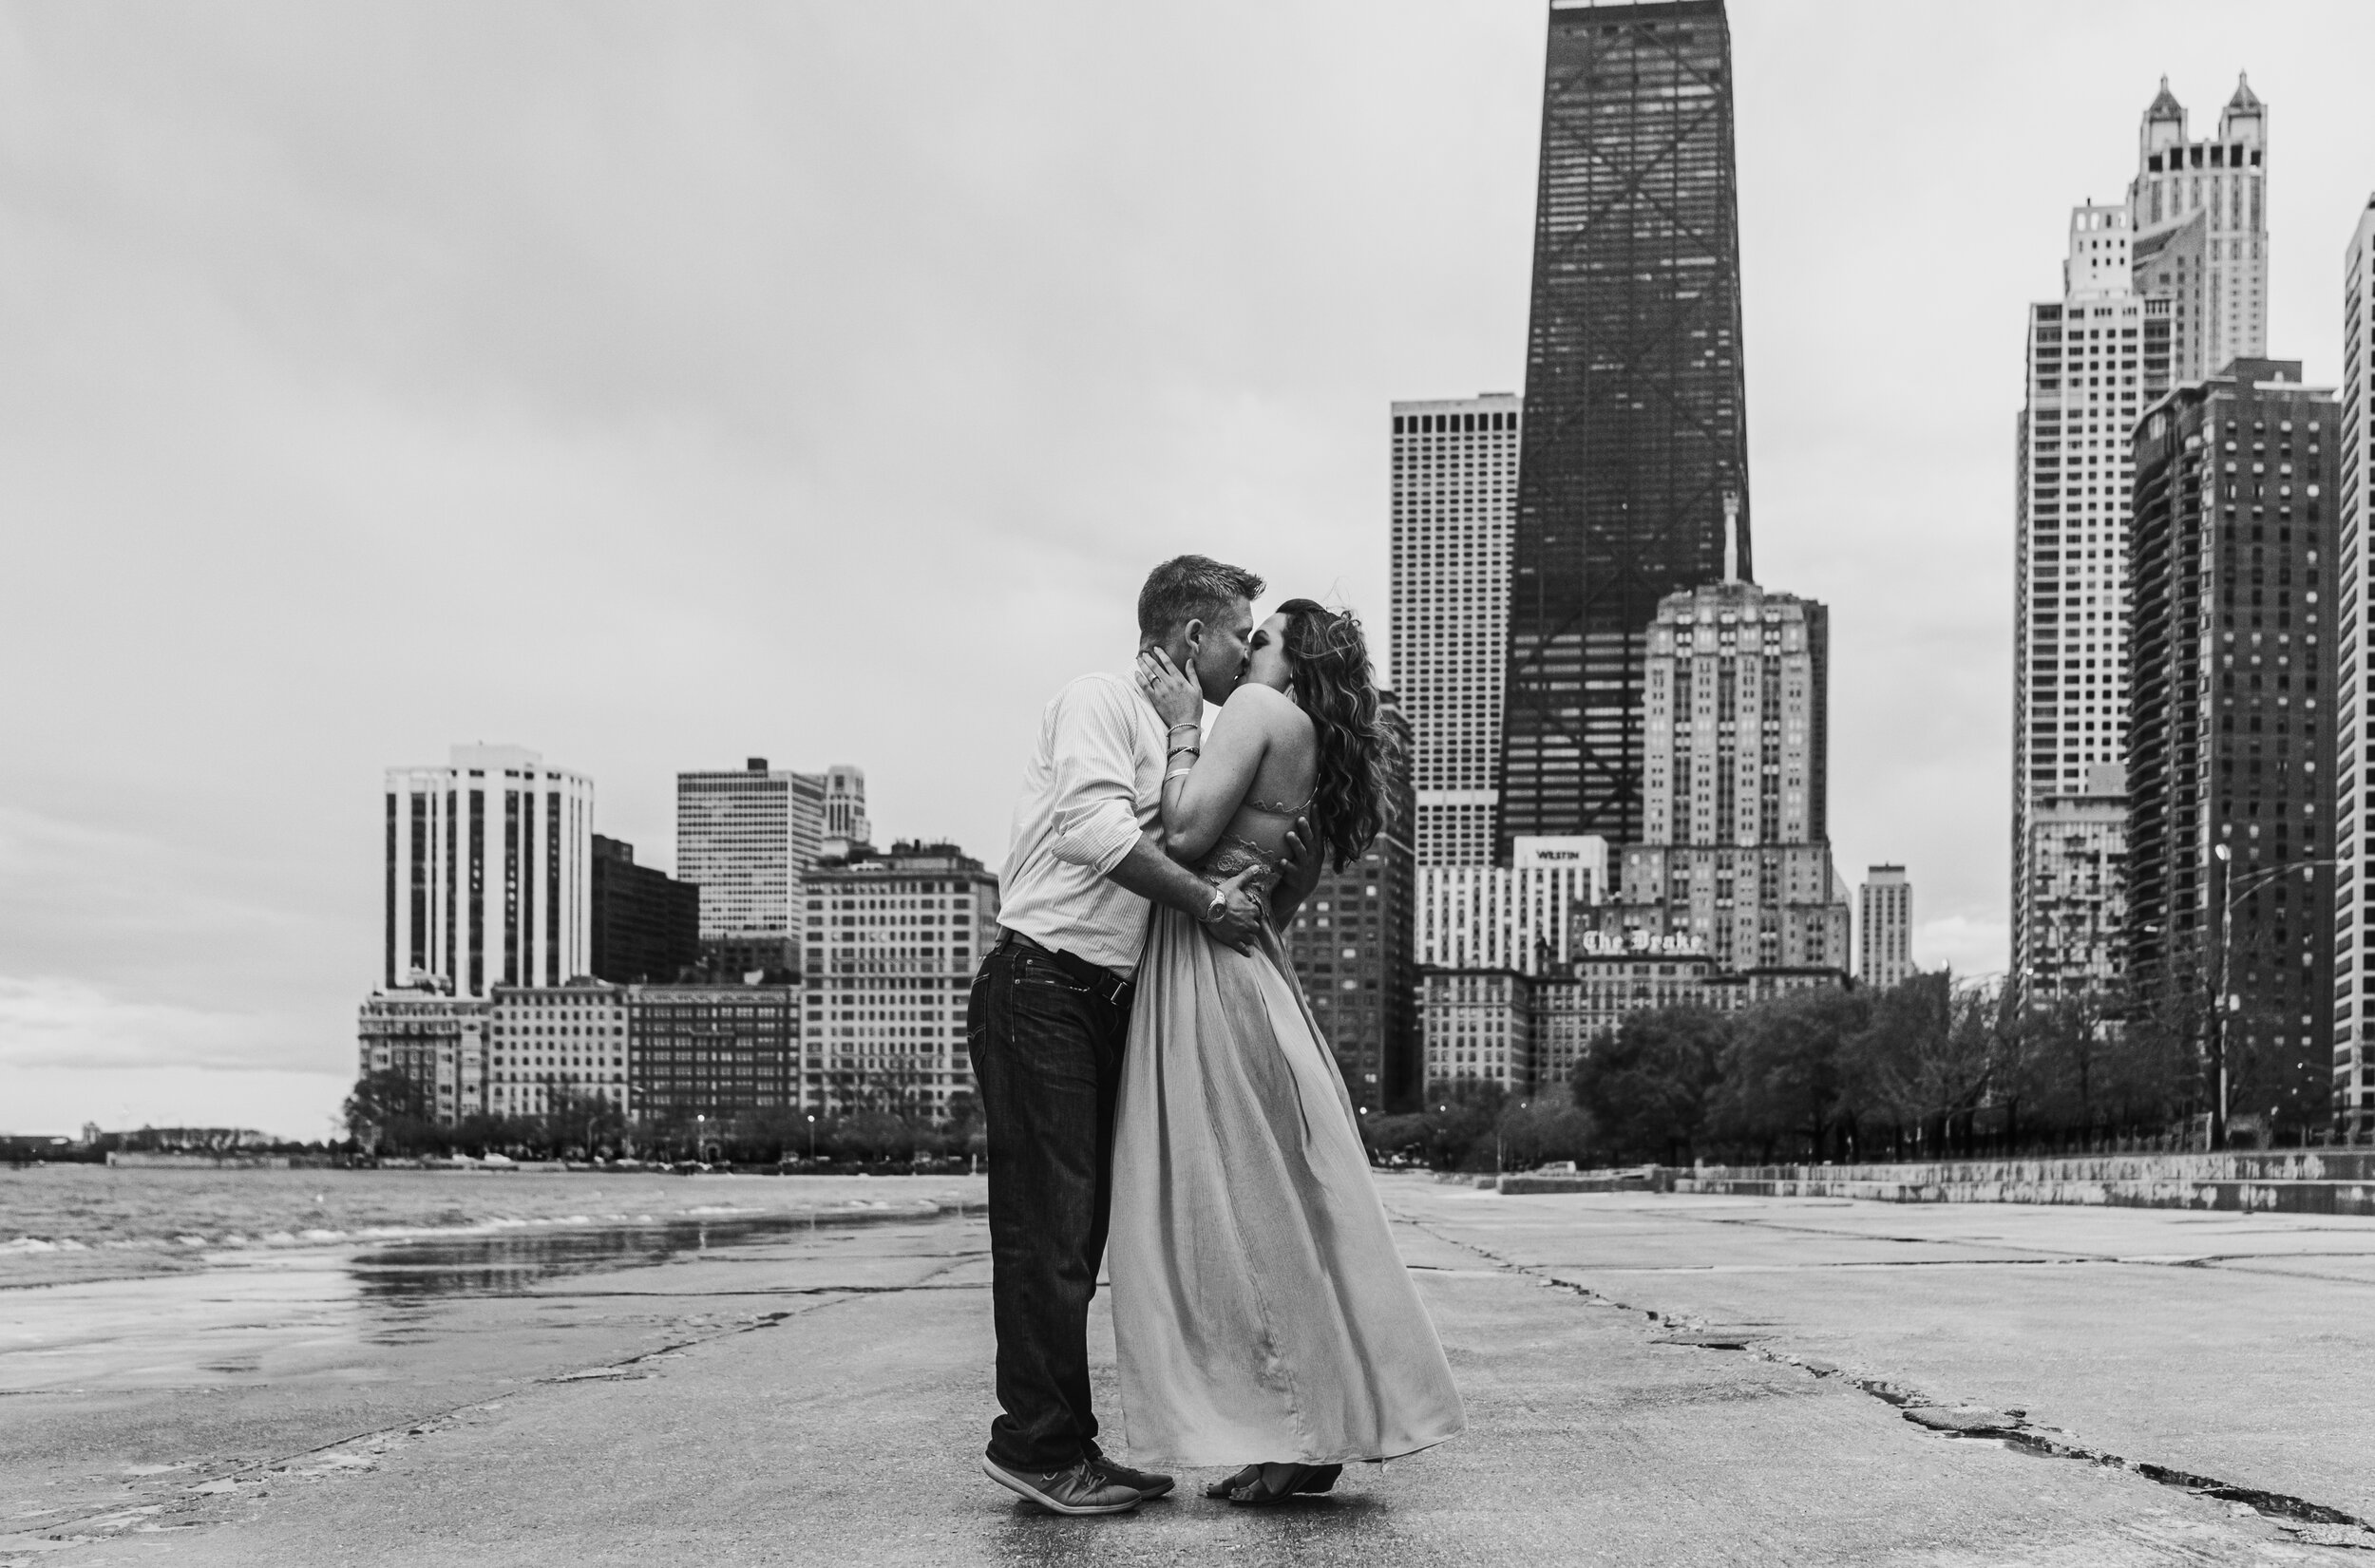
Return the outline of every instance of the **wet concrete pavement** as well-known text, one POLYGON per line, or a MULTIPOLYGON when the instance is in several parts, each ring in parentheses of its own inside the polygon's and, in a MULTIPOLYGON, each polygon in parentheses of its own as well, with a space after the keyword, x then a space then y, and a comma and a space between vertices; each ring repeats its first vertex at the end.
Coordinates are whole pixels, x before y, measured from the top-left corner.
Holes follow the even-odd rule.
MULTIPOLYGON (((2320 1314, 2375 1290, 2375 1225, 2331 1234, 2296 1220, 2214 1235, 2222 1263, 2177 1266, 2209 1233, 2155 1227, 2156 1215, 1896 1208, 1643 1196, 1508 1200, 1409 1178, 1381 1184, 1469 1404, 1471 1430, 1430 1455, 1348 1472, 1335 1496, 1260 1512, 1178 1496, 1117 1519, 1057 1520, 994 1489, 971 1466, 991 1409, 986 1238, 978 1218, 764 1236, 581 1272, 530 1270, 498 1294, 428 1292, 374 1298, 356 1309, 379 1342, 324 1333, 338 1305, 309 1297, 290 1336, 255 1332, 255 1369, 58 1381, 0 1396, 0 1563, 542 1563, 1360 1562, 2127 1564, 2369 1560, 2366 1554, 2308 1543, 2255 1509, 2110 1465, 2035 1456, 2017 1442, 1946 1436, 1867 1388, 1948 1404, 1993 1401, 2117 1459, 2191 1465, 2264 1491, 2362 1514, 2369 1443, 2342 1420, 2365 1404, 2366 1330, 2320 1314), (2153 1373, 2153 1335, 2172 1335, 2173 1371, 2153 1373)), ((1111 1328, 1100 1311, 1094 1351, 1110 1411, 1111 1328)))

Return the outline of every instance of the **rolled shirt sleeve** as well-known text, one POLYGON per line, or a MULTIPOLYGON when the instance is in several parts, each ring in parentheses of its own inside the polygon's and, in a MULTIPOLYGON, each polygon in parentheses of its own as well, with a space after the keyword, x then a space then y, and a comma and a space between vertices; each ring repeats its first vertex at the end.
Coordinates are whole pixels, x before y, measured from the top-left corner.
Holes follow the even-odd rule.
POLYGON ((1067 690, 1054 716, 1053 833, 1047 848, 1055 859, 1088 868, 1102 876, 1121 862, 1142 835, 1135 808, 1137 763, 1133 715, 1122 705, 1131 698, 1108 682, 1083 683, 1067 690))

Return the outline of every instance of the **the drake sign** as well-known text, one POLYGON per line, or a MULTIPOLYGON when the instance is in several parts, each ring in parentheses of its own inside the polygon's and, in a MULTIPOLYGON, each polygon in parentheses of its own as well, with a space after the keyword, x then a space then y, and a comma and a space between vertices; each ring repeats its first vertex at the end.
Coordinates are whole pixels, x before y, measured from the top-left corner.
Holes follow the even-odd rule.
POLYGON ((1646 955, 1680 957, 1704 957, 1703 947, 1687 936, 1679 935, 1659 935, 1641 930, 1622 932, 1585 931, 1578 939, 1578 952, 1582 956, 1598 957, 1646 955))

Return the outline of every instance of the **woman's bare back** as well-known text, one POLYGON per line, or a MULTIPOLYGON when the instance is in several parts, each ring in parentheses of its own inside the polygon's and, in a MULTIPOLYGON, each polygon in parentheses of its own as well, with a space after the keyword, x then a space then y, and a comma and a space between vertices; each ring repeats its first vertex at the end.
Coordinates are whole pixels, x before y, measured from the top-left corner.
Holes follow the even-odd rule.
POLYGON ((1292 701, 1264 689, 1271 700, 1255 699, 1268 743, 1253 780, 1225 829, 1223 837, 1248 845, 1273 860, 1282 853, 1285 838, 1296 818, 1307 811, 1314 794, 1318 762, 1316 730, 1310 718, 1292 701))

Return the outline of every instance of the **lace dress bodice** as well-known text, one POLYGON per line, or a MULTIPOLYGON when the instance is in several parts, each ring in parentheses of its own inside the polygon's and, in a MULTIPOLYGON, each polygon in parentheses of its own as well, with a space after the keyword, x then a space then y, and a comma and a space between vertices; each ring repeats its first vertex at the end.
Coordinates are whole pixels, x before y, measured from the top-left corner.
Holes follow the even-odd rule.
MULTIPOLYGON (((1253 866, 1262 869, 1247 884, 1265 888, 1276 881, 1283 862, 1282 850, 1268 849, 1241 834, 1225 833, 1196 866, 1197 875, 1216 885, 1253 866)), ((1278 818, 1289 823, 1309 809, 1317 790, 1299 804, 1286 805, 1247 799, 1243 803, 1242 810, 1278 818)))

